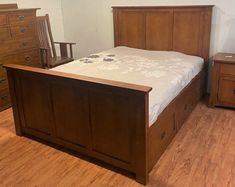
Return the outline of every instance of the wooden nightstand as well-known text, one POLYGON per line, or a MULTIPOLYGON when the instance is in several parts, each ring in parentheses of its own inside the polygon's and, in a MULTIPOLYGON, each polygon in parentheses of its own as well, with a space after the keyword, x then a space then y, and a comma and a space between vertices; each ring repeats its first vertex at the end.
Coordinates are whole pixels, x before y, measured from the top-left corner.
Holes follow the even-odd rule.
POLYGON ((235 54, 223 53, 219 53, 214 56, 212 67, 212 74, 211 87, 209 101, 209 106, 212 107, 216 106, 231 107, 235 108, 235 54))

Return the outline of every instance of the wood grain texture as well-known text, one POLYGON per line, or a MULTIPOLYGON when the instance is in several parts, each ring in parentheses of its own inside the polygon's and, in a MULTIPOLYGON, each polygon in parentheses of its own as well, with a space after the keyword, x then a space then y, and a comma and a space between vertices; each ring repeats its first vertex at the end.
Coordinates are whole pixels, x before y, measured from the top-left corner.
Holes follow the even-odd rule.
POLYGON ((209 59, 210 35, 211 30, 212 6, 202 6, 173 6, 165 7, 167 6, 151 7, 113 7, 114 15, 114 30, 115 46, 125 46, 151 50, 171 50, 202 57, 205 61, 207 63, 209 59))
MULTIPOLYGON (((227 110, 215 108, 213 109, 207 108, 204 103, 199 103, 188 120, 178 133, 171 144, 163 155, 158 163, 153 169, 150 175, 149 186, 154 187, 198 187, 202 186, 229 187, 235 186, 235 176, 234 172, 235 162, 235 125, 235 112, 231 110, 227 110)), ((140 187, 142 186, 129 177, 110 170, 106 167, 89 162, 83 159, 50 147, 27 138, 15 136, 13 117, 11 109, 0 113, 0 186, 14 186, 18 187, 25 186, 89 186, 97 187, 102 186, 127 186, 140 187)))
POLYGON ((142 28, 145 28, 145 20, 144 13, 130 10, 131 11, 125 11, 119 12, 118 23, 119 28, 118 35, 119 38, 118 45, 126 44, 124 45, 128 47, 138 48, 142 49, 145 48, 145 30, 142 28))
POLYGON ((198 56, 202 56, 202 52, 203 30, 204 14, 204 10, 199 8, 198 9, 194 8, 195 9, 175 9, 174 12, 174 17, 173 38, 173 50, 175 51, 179 51, 184 53, 193 55, 198 56))
POLYGON ((208 105, 211 107, 217 106, 230 107, 235 108, 235 54, 227 53, 219 53, 214 56, 214 59, 212 63, 212 70, 211 89, 210 94, 209 101, 208 105))
POLYGON ((37 19, 37 30, 39 38, 39 42, 41 50, 42 63, 44 68, 50 68, 70 62, 74 60, 73 55, 73 51, 72 47, 77 43, 65 42, 54 42, 54 40, 51 27, 49 15, 47 14, 44 16, 38 16, 37 19), (55 44, 59 44, 60 50, 60 55, 61 56, 57 55, 56 48, 55 44), (68 53, 68 47, 69 47, 70 53, 68 53))
POLYGON ((36 24, 35 25, 36 19, 36 9, 17 9, 17 4, 0 4, 0 65, 0 111, 10 107, 11 106, 10 97, 8 89, 8 84, 5 70, 1 67, 6 64, 11 63, 18 64, 22 64, 32 66, 40 67, 40 59, 39 48, 37 39, 36 24))
POLYGON ((149 50, 163 50, 167 51, 172 50, 172 41, 173 37, 172 33, 173 21, 173 10, 171 9, 160 9, 157 11, 150 11, 146 13, 146 49, 149 50))
MULTIPOLYGON (((149 110, 148 103, 149 101, 148 94, 151 88, 143 86, 111 81, 88 77, 56 72, 18 65, 5 65, 8 72, 9 79, 12 85, 11 92, 14 102, 13 108, 16 114, 16 123, 19 117, 19 121, 16 125, 17 134, 30 135, 45 140, 50 143, 54 143, 63 147, 103 161, 119 168, 125 169, 135 175, 137 181, 142 184, 147 184, 149 176, 148 173, 158 160, 175 135, 189 115, 203 93, 204 70, 195 77, 190 83, 161 114, 158 121, 152 126, 156 128, 149 128, 148 123, 149 110), (68 103, 65 96, 62 103, 59 98, 63 98, 59 90, 67 90, 62 94, 69 97, 68 103), (31 115, 31 110, 35 113, 42 111, 39 120, 35 115, 31 115), (79 94, 74 94, 75 86, 78 90, 79 94), (69 108, 68 112, 64 114, 65 108, 69 108), (33 96, 38 102, 32 102, 33 96), (150 145, 149 142, 159 142, 150 145), (25 86, 29 85, 30 89, 25 86)), ((115 32, 119 38, 118 42, 122 41, 127 44, 134 45, 130 47, 144 48, 146 44, 146 11, 150 12, 148 19, 150 30, 152 25, 158 23, 163 12, 165 20, 169 19, 169 22, 163 30, 168 30, 172 22, 172 13, 168 14, 162 9, 156 14, 157 9, 126 9, 114 10, 114 19, 119 18, 114 25, 119 30, 115 32)), ((203 9, 197 7, 185 10, 183 6, 179 11, 183 12, 179 17, 183 19, 182 15, 185 11, 194 18, 194 12, 203 9)), ((196 37, 193 44, 195 47, 186 52, 189 54, 201 44, 201 37, 196 37)), ((172 29, 179 26, 179 30, 185 27, 181 22, 177 22, 172 29)), ((166 34, 166 40, 173 41, 170 36, 173 31, 166 34)), ((164 44, 165 39, 157 45, 151 45, 156 48, 164 44)), ((154 38, 153 32, 148 32, 151 41, 154 38)), ((195 19, 200 20, 201 14, 196 14, 195 19)), ((210 25, 210 20, 206 18, 206 24, 210 25)), ((189 22, 188 20, 184 23, 188 26, 189 22)), ((173 36, 181 37, 179 33, 173 36)))
POLYGON ((69 73, 67 78, 60 73, 42 69, 16 65, 6 65, 8 76, 12 87, 11 94, 14 97, 13 108, 19 114, 19 125, 15 124, 19 135, 30 135, 80 153, 103 161, 136 174, 136 177, 139 182, 146 184, 148 180, 147 149, 148 111, 148 92, 152 89, 144 86, 138 86, 126 84, 129 88, 120 86, 116 86, 113 80, 112 85, 102 84, 95 79, 91 82, 88 78, 83 80, 76 76, 69 73), (22 70, 16 68, 22 66, 22 70), (148 91, 140 91, 140 89, 146 90, 148 91))
POLYGON ((18 5, 16 4, 0 4, 0 9, 17 9, 18 7, 18 5))

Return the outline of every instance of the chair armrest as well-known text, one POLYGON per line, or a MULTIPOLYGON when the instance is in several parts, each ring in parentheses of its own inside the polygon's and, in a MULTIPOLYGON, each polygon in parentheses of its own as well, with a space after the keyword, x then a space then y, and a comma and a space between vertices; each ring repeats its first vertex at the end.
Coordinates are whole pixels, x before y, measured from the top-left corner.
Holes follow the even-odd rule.
POLYGON ((65 44, 76 45, 76 43, 72 42, 53 42, 56 44, 65 44))

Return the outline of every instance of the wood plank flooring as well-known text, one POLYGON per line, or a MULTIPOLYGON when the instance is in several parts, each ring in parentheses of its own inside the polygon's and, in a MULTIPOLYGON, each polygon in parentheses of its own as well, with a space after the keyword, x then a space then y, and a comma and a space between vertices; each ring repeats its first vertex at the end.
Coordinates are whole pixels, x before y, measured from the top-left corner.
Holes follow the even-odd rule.
MULTIPOLYGON (((155 187, 235 187, 235 111, 223 109, 210 109, 200 102, 189 118, 159 161, 151 172, 149 186, 155 187)), ((97 187, 102 186, 121 186, 134 187, 141 186, 133 179, 100 166, 43 144, 24 137, 17 137, 14 132, 12 112, 10 109, 0 113, 0 187, 9 186, 25 187, 32 186, 83 186, 92 186, 97 187)))

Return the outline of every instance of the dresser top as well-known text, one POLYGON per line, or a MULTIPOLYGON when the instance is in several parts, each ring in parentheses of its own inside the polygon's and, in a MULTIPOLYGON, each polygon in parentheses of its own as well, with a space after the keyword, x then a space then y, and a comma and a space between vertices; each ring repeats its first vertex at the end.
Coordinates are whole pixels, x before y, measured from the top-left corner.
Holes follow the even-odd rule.
POLYGON ((23 9, 0 9, 0 13, 9 12, 13 12, 26 11, 34 10, 38 10, 41 8, 25 8, 23 9))
POLYGON ((213 58, 215 62, 226 63, 231 63, 235 64, 235 54, 229 53, 218 53, 213 57, 215 58, 213 58))

